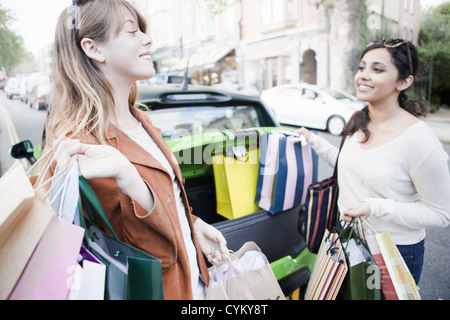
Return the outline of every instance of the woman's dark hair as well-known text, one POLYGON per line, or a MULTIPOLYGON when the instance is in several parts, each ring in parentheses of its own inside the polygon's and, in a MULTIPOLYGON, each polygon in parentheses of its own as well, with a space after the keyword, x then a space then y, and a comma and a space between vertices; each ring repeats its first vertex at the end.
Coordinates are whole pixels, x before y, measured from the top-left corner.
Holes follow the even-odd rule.
MULTIPOLYGON (((385 44, 387 40, 381 39, 382 40, 377 40, 369 44, 361 55, 361 59, 369 51, 379 48, 386 48, 391 54, 393 62, 398 70, 399 72, 399 80, 408 78, 410 74, 415 77, 417 73, 419 63, 417 50, 413 44, 408 41, 394 47, 385 44), (412 75, 411 73, 410 60, 411 58, 412 70, 412 75), (409 48, 409 57, 407 51, 409 48)), ((342 134, 345 136, 354 134, 357 130, 362 130, 365 136, 363 143, 369 141, 370 133, 366 126, 370 120, 368 105, 353 116, 344 128, 342 134)), ((419 99, 413 99, 409 98, 405 91, 400 92, 398 99, 399 105, 414 116, 422 116, 427 114, 427 105, 419 99)), ((402 39, 394 39, 398 41, 402 39)))

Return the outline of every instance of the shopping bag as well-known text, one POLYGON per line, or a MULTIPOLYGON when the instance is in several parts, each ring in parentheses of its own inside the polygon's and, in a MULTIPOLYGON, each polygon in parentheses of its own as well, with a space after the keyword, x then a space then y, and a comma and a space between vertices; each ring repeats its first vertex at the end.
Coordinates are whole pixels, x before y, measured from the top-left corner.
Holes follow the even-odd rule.
POLYGON ((111 225, 109 220, 100 202, 95 193, 86 180, 80 174, 79 179, 80 190, 81 196, 78 205, 79 209, 80 223, 86 231, 86 235, 84 241, 84 247, 87 249, 106 266, 105 295, 105 300, 160 300, 164 299, 162 277, 162 268, 161 261, 137 249, 126 244, 119 240, 111 225), (101 219, 113 236, 110 236, 98 228, 92 221, 95 221, 95 216, 101 219), (84 218, 81 197, 86 205, 90 220, 84 218))
POLYGON ((213 169, 215 184, 217 208, 217 213, 228 219, 238 218, 255 212, 260 209, 254 202, 255 197, 259 162, 259 149, 250 147, 248 151, 245 146, 232 146, 227 148, 227 152, 216 154, 212 157, 213 163, 213 169))
POLYGON ((260 149, 260 161, 259 165, 255 203, 261 208, 273 214, 287 210, 306 202, 307 188, 312 182, 313 176, 313 158, 310 144, 299 143, 303 138, 283 132, 276 132, 268 134, 263 134, 261 138, 260 149))
POLYGON ((106 266, 87 250, 83 247, 82 247, 79 254, 78 263, 74 268, 72 277, 70 277, 68 283, 70 291, 68 300, 104 300, 106 270, 106 266))
MULTIPOLYGON (((81 247, 78 257, 77 264, 73 265, 71 270, 66 271, 71 275, 68 279, 67 284, 69 288, 68 300, 104 300, 106 270, 106 266, 94 256, 85 248, 81 247)), ((72 165, 68 169, 64 170, 60 178, 52 181, 52 189, 50 195, 50 201, 58 216, 70 223, 74 223, 79 226, 79 213, 78 209, 79 195, 79 169, 77 161, 72 161, 72 165)), ((60 176, 60 167, 55 167, 55 176, 60 176)))
POLYGON ((71 161, 69 168, 61 171, 58 166, 55 169, 55 176, 59 178, 53 180, 50 195, 50 202, 57 215, 61 217, 65 220, 71 223, 78 219, 78 209, 79 187, 78 177, 79 175, 78 161, 71 161))
POLYGON ((70 223, 60 218, 55 215, 51 221, 47 228, 14 289, 9 299, 12 300, 67 300, 69 293, 68 279, 70 276, 70 272, 77 263, 78 256, 84 235, 84 230, 80 227, 70 223))
POLYGON ((342 286, 340 297, 345 300, 381 300, 381 282, 380 269, 376 264, 364 241, 365 235, 360 222, 352 224, 351 228, 349 228, 340 235, 341 242, 344 249, 344 253, 348 267, 348 271, 342 286))
MULTIPOLYGON (((331 231, 336 225, 339 219, 338 198, 338 191, 337 170, 338 164, 337 161, 334 170, 333 176, 319 182, 310 185, 307 190, 307 194, 305 203, 306 219, 305 223, 306 237, 306 243, 310 252, 317 253, 321 244, 325 230, 331 231)), ((345 137, 344 135, 339 150, 341 150, 345 141, 345 137)))
POLYGON ((8 298, 32 254, 49 224, 55 213, 46 198, 43 190, 35 190, 32 185, 28 176, 20 162, 15 162, 12 166, 0 179, 0 255, 1 259, 0 268, 0 299, 3 300, 8 298))
POLYGON ((206 300, 281 300, 285 299, 284 295, 267 259, 255 242, 247 242, 235 253, 230 255, 230 258, 218 265, 209 268, 210 278, 210 283, 206 290, 206 300))
POLYGON ((335 300, 338 294, 347 273, 348 269, 341 242, 340 242, 338 233, 325 230, 321 243, 305 294, 305 300, 335 300))
POLYGON ((421 299, 418 288, 412 275, 403 259, 403 258, 388 232, 378 233, 365 218, 364 221, 369 227, 366 233, 366 241, 375 261, 380 268, 381 278, 381 288, 384 300, 419 300, 421 299))

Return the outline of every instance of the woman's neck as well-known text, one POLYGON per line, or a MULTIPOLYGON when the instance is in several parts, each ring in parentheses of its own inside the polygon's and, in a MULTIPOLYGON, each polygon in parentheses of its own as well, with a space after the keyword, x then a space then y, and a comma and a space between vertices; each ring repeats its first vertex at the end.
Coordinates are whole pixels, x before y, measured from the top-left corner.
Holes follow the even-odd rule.
POLYGON ((398 113, 400 106, 397 99, 394 100, 396 101, 385 101, 382 103, 373 104, 369 103, 369 111, 370 121, 375 124, 379 124, 390 120, 394 114, 398 113))
POLYGON ((115 110, 111 110, 109 118, 110 122, 120 129, 133 129, 137 127, 139 123, 137 119, 133 115, 130 110, 129 97, 132 85, 112 85, 113 92, 115 104, 115 110))

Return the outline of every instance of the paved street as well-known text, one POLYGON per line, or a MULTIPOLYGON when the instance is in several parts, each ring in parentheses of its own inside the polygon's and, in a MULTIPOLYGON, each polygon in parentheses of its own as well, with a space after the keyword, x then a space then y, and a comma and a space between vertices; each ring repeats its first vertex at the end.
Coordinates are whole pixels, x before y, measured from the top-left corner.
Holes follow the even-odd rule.
MULTIPOLYGON (((38 111, 30 108, 19 100, 17 99, 7 100, 3 91, 0 91, 0 105, 6 108, 15 126, 19 140, 30 140, 35 146, 40 144, 42 133, 42 129, 45 121, 46 113, 45 111, 38 111)), ((14 160, 10 157, 9 152, 11 145, 10 139, 2 110, 0 110, 0 173, 3 174, 12 164, 14 160)))
MULTIPOLYGON (((420 292, 422 299, 429 300, 443 299, 447 300, 450 299, 450 272, 447 267, 450 261, 450 250, 446 247, 450 241, 449 227, 445 228, 439 228, 427 230, 425 262, 420 285, 420 292)), ((7 100, 3 92, 0 90, 0 105, 7 109, 15 125, 20 140, 29 139, 35 146, 40 143, 43 125, 45 120, 46 112, 31 109, 23 103, 18 100, 7 100)), ((450 155, 450 112, 441 112, 428 118, 429 124, 440 138, 443 143, 445 149, 450 155)), ((3 114, 0 109, 0 173, 3 173, 9 168, 13 161, 9 155, 9 149, 11 146, 6 128, 3 114)), ((319 164, 319 179, 323 179, 332 175, 332 168, 320 161, 319 164)), ((319 134, 338 147, 340 141, 339 137, 332 136, 326 132, 320 131, 319 134)))

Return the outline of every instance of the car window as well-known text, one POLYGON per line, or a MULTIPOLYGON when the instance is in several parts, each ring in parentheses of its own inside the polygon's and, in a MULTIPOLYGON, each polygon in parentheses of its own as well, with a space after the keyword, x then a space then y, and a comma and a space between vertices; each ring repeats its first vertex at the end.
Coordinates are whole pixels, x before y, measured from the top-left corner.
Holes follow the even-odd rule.
POLYGON ((204 133, 206 131, 214 130, 237 129, 243 129, 255 127, 259 127, 260 123, 255 106, 222 106, 218 107, 212 106, 190 106, 188 107, 177 107, 173 108, 165 107, 149 111, 148 113, 154 125, 161 129, 164 140, 169 140, 185 136, 204 133))
POLYGON ((301 93, 300 92, 298 88, 294 87, 289 87, 291 88, 285 88, 281 90, 280 90, 279 94, 280 94, 286 97, 299 97, 301 93))
POLYGON ((304 88, 302 94, 302 98, 305 99, 313 100, 317 98, 318 96, 318 94, 317 93, 310 89, 304 88))
POLYGON ((354 100, 349 96, 347 96, 342 93, 341 93, 330 88, 323 88, 322 90, 326 92, 328 94, 334 98, 338 100, 354 100))

